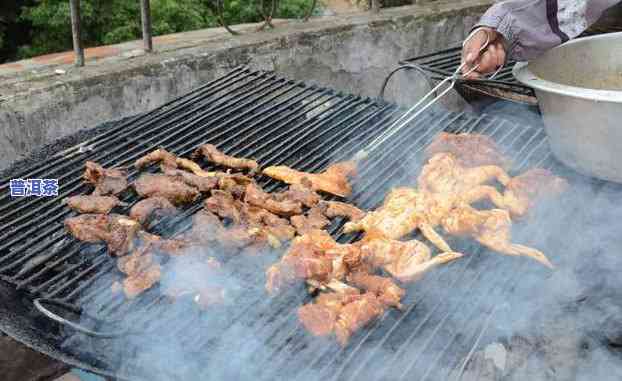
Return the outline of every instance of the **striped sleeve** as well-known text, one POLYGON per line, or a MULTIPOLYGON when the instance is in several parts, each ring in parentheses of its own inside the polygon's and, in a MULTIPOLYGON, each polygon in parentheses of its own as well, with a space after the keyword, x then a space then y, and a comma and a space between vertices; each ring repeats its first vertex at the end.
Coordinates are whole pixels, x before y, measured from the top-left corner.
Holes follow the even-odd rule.
POLYGON ((477 26, 485 26, 494 28, 505 37, 509 54, 512 59, 521 60, 528 60, 536 57, 551 48, 577 36, 595 22, 606 9, 620 2, 619 0, 508 0, 496 3, 483 15, 477 26))

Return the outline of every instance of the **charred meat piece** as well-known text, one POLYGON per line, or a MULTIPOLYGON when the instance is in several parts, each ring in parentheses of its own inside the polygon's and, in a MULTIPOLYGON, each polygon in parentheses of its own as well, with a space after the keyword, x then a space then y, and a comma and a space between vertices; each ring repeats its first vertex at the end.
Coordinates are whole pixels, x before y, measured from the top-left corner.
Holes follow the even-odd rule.
POLYGON ((468 205, 464 204, 453 209, 451 213, 444 219, 442 223, 445 230, 450 234, 458 236, 467 236, 471 237, 484 246, 503 254, 517 256, 526 256, 531 258, 552 269, 553 266, 546 256, 541 252, 535 249, 521 245, 511 243, 511 222, 509 212, 503 209, 479 210, 475 209, 468 205))
POLYGON ((161 276, 161 267, 157 264, 153 264, 144 270, 136 274, 129 276, 123 280, 123 291, 127 298, 131 299, 136 297, 145 291, 149 289, 159 281, 161 276))
POLYGON ((534 168, 510 180, 503 195, 506 209, 515 217, 523 217, 538 201, 561 194, 569 187, 567 181, 554 175, 549 170, 538 168, 534 168))
POLYGON ((175 205, 190 203, 196 200, 200 193, 197 189, 188 185, 183 182, 169 176, 158 174, 143 174, 135 181, 133 185, 138 195, 144 198, 153 197, 161 197, 165 198, 175 205))
POLYGON ((143 225, 153 218, 160 218, 166 216, 171 216, 178 213, 178 209, 165 198, 156 196, 141 200, 132 207, 128 216, 143 225))
POLYGON ((151 164, 157 163, 161 163, 161 169, 170 168, 177 168, 177 164, 176 161, 177 157, 163 148, 159 148, 140 158, 136 160, 134 165, 136 169, 141 169, 151 164))
POLYGON ((128 184, 127 179, 127 173, 125 170, 117 169, 106 169, 96 163, 88 160, 85 164, 85 172, 83 177, 86 182, 95 186, 95 188, 92 194, 97 196, 99 195, 103 196, 108 195, 117 195, 127 188, 128 184))
POLYGON ((73 196, 65 199, 64 201, 69 208, 79 213, 87 213, 108 214, 112 209, 120 204, 120 202, 118 198, 114 196, 100 196, 89 195, 85 196, 73 196))
POLYGON ((271 194, 265 192, 255 184, 252 183, 247 185, 244 198, 245 202, 251 205, 257 206, 265 209, 272 213, 283 216, 288 216, 300 214, 302 213, 302 206, 300 202, 292 201, 290 200, 278 201, 273 198, 271 194))
POLYGON ((365 216, 365 212, 351 204, 341 202, 337 201, 324 201, 321 203, 325 208, 324 213, 326 217, 330 218, 341 217, 345 217, 352 221, 357 221, 361 219, 365 216))
POLYGON ((204 157, 209 161, 218 165, 230 168, 243 170, 246 169, 255 172, 259 167, 258 163, 253 160, 241 158, 236 158, 225 154, 220 151, 212 144, 204 144, 195 151, 192 156, 193 158, 204 157))
POLYGON ((352 161, 347 161, 334 164, 328 167, 324 172, 318 173, 308 173, 295 170, 286 166, 272 166, 264 169, 262 173, 273 178, 289 184, 303 184, 305 180, 310 182, 313 189, 317 191, 321 191, 343 197, 351 195, 352 189, 348 179, 356 174, 356 162, 352 161))
POLYGON ((461 164, 466 167, 474 167, 490 165, 498 166, 508 170, 511 166, 511 162, 503 155, 495 142, 489 137, 485 135, 473 133, 463 133, 457 134, 441 132, 424 151, 429 158, 438 153, 450 153, 456 156, 461 164))
POLYGON ((294 184, 290 185, 289 189, 283 192, 274 194, 274 198, 278 201, 283 201, 288 200, 296 202, 299 202, 306 207, 311 208, 317 205, 321 200, 321 198, 313 188, 312 184, 307 178, 302 178, 300 184, 294 184))
POLYGON ((342 310, 344 305, 354 300, 358 297, 358 293, 345 293, 330 292, 326 293, 320 293, 315 299, 314 303, 309 303, 302 306, 297 310, 299 320, 306 329, 315 336, 330 336, 334 331, 336 322, 338 317, 342 310))
POLYGON ((306 234, 312 230, 317 229, 323 229, 331 223, 325 216, 323 210, 317 206, 312 208, 308 211, 306 216, 302 215, 296 215, 291 217, 291 224, 295 227, 298 234, 302 235, 306 234))
POLYGON ((371 292, 367 292, 347 304, 344 305, 335 324, 335 331, 337 339, 341 346, 345 347, 354 333, 374 320, 382 314, 385 310, 381 301, 377 298, 375 294, 371 292))
POLYGON ((233 223, 237 224, 241 222, 241 218, 240 213, 241 203, 233 198, 232 194, 219 190, 212 191, 212 196, 205 200, 204 205, 207 210, 223 218, 230 219, 233 223))
POLYGON ((164 174, 171 177, 181 181, 188 185, 197 188, 201 192, 208 192, 218 187, 219 181, 217 176, 204 177, 183 170, 166 168, 164 170, 164 174))
POLYGON ((141 227, 137 222, 122 215, 112 214, 108 215, 100 214, 83 214, 78 216, 72 217, 65 219, 65 227, 75 238, 81 241, 92 243, 107 243, 109 252, 114 255, 119 256, 127 254, 130 249, 136 233, 141 227))
POLYGON ((382 304, 387 307, 402 308, 401 300, 405 293, 405 290, 396 285, 390 278, 379 276, 361 272, 357 272, 348 275, 347 279, 349 284, 367 291, 374 293, 382 304))
POLYGON ((210 244, 218 239, 220 233, 224 228, 219 218, 214 214, 208 210, 202 209, 193 215, 192 220, 193 221, 191 229, 187 232, 183 234, 181 239, 186 241, 193 242, 200 244, 210 244))
POLYGON ((300 280, 314 281, 314 283, 324 283, 340 277, 343 272, 341 259, 346 250, 339 250, 347 247, 349 245, 340 245, 324 230, 313 230, 294 239, 290 247, 280 261, 269 268, 266 272, 267 277, 266 288, 269 294, 274 295, 290 284, 300 280))

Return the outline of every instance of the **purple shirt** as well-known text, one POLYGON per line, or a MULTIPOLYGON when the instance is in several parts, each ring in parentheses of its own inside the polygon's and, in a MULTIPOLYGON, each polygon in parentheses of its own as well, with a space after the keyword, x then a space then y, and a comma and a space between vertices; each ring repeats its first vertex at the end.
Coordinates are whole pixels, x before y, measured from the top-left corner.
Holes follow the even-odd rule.
POLYGON ((485 26, 494 28, 505 37, 509 55, 512 59, 524 61, 534 58, 551 48, 579 35, 599 18, 606 9, 620 2, 620 0, 509 0, 496 3, 483 15, 477 26, 485 26))

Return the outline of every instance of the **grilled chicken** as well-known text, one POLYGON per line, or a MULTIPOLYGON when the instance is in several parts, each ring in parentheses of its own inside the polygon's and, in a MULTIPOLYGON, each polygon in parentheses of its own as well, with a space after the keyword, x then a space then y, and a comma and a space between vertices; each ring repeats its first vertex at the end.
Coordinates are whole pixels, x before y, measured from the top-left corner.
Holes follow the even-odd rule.
POLYGON ((356 268, 361 262, 369 264, 374 268, 382 268, 397 279, 405 283, 417 281, 426 273, 437 266, 447 263, 462 257, 462 254, 455 252, 446 252, 432 257, 430 250, 425 244, 417 240, 412 240, 403 242, 382 237, 370 237, 369 235, 357 245, 358 250, 352 250, 344 257, 344 261, 349 268, 356 268))
POLYGON ((127 177, 127 171, 120 169, 106 169, 96 163, 88 160, 85 164, 85 172, 83 177, 86 182, 95 186, 92 196, 118 195, 128 187, 127 177))
POLYGON ((288 200, 278 201, 270 194, 265 192, 258 186, 253 183, 247 185, 245 192, 244 201, 249 204, 260 207, 265 209, 272 213, 283 216, 288 216, 297 215, 302 213, 302 206, 300 202, 288 200))
POLYGON ((351 185, 349 183, 348 178, 356 174, 356 164, 353 160, 334 164, 328 167, 324 172, 318 173, 308 173, 295 170, 285 166, 272 166, 264 169, 263 174, 289 184, 302 184, 306 181, 310 182, 313 189, 317 191, 321 191, 343 197, 349 196, 352 191, 351 185))
POLYGON ((121 204, 118 198, 114 196, 100 196, 88 195, 86 196, 73 196, 65 199, 64 201, 69 208, 79 213, 88 213, 107 214, 115 207, 121 204))
POLYGON ((461 165, 468 167, 475 167, 492 165, 501 167, 507 170, 511 167, 511 162, 502 153, 494 141, 489 137, 485 135, 473 133, 465 133, 457 134, 441 132, 431 143, 425 150, 426 156, 431 157, 439 153, 450 153, 456 156, 461 165))
POLYGON ((347 278, 348 284, 366 291, 374 293, 385 307, 394 307, 400 309, 402 308, 401 300, 405 293, 405 290, 396 285, 390 278, 384 277, 363 272, 355 272, 348 275, 347 278))
POLYGON ((178 213, 178 209, 165 198, 161 197, 149 197, 151 198, 144 199, 136 203, 131 209, 129 215, 131 218, 143 225, 144 225, 153 218, 160 218, 166 216, 171 216, 178 213))
POLYGON ((318 206, 309 209, 306 215, 296 215, 291 217, 291 223, 295 228, 299 235, 303 235, 315 229, 323 229, 330 224, 330 221, 326 218, 322 209, 318 206))
POLYGON ((200 191, 205 193, 210 191, 218 187, 219 183, 219 178, 216 176, 211 176, 207 177, 201 176, 183 170, 168 168, 164 168, 164 174, 182 182, 190 186, 194 187, 200 191))
POLYGON ((344 225, 344 232, 349 233, 357 231, 372 231, 376 234, 387 238, 396 239, 402 238, 416 229, 419 225, 423 216, 419 214, 423 200, 423 196, 416 189, 412 188, 401 187, 392 189, 385 199, 382 205, 377 209, 368 213, 361 219, 357 221, 350 221, 344 225))
POLYGON ((144 198, 151 197, 161 197, 165 198, 175 205, 179 205, 193 202, 198 198, 200 193, 197 189, 186 184, 172 177, 160 174, 142 174, 133 184, 138 195, 144 198))
POLYGON ((101 214, 82 214, 77 216, 65 219, 65 228, 78 240, 91 243, 107 243, 110 254, 121 256, 127 254, 131 248, 134 237, 140 226, 137 222, 125 216, 114 214, 107 215, 101 214))
POLYGON ((321 197, 314 191, 311 183, 307 178, 303 178, 299 184, 294 184, 290 185, 289 189, 283 192, 273 194, 275 199, 278 201, 282 201, 289 200, 295 202, 299 202, 306 207, 311 208, 317 205, 321 201, 321 197))
POLYGON ((324 201, 321 203, 325 208, 324 213, 328 218, 341 217, 345 217, 352 221, 357 221, 361 219, 365 216, 365 212, 361 210, 353 205, 347 203, 336 201, 324 201))
POLYGON ((553 266, 546 256, 538 250, 521 245, 511 243, 511 224, 510 215, 508 211, 501 209, 484 210, 484 211, 477 210, 466 204, 463 204, 453 209, 449 215, 443 219, 442 224, 447 233, 458 236, 468 236, 473 238, 486 247, 503 254, 519 256, 528 256, 548 267, 553 269, 553 266))
POLYGON ((523 217, 539 200, 558 195, 566 190, 568 185, 567 181, 554 175, 550 171, 540 168, 534 168, 510 180, 503 195, 506 209, 509 210, 513 217, 523 217))
POLYGON ((199 147, 198 147, 192 155, 193 158, 204 157, 209 161, 218 165, 230 168, 243 170, 247 169, 253 172, 257 171, 259 167, 258 163, 253 160, 229 156, 221 152, 213 144, 205 144, 199 147))

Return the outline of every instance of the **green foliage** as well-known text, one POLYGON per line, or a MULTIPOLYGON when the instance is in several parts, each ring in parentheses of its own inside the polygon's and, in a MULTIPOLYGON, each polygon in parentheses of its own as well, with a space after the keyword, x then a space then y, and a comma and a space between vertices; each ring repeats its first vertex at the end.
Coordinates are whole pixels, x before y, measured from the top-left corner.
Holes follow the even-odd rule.
MULTIPOLYGON (((140 38, 141 32, 139 0, 81 0, 82 36, 85 47, 123 42, 140 38)), ((19 21, 31 25, 30 43, 19 46, 17 55, 19 59, 52 52, 70 50, 72 45, 69 0, 38 0, 31 5, 22 7, 19 21)), ((154 35, 160 35, 217 26, 219 21, 212 11, 216 0, 151 0, 152 27, 154 35)), ((263 20, 259 11, 260 0, 225 0, 224 18, 229 25, 240 23, 257 22, 263 20)), ((278 7, 275 17, 290 18, 299 18, 303 16, 313 0, 279 0, 278 7)), ((0 44, 3 38, 0 29, 0 44)))

